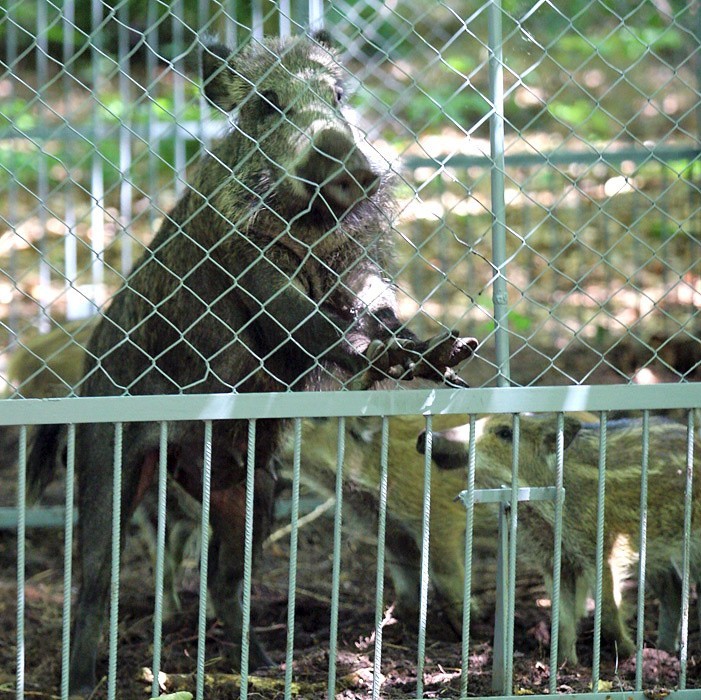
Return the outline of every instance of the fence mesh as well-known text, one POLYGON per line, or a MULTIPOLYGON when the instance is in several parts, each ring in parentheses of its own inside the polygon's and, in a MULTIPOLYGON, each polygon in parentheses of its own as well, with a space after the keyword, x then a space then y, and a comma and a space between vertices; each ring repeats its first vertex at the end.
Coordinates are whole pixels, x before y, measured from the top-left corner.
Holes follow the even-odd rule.
MULTIPOLYGON (((420 325, 427 315, 480 338, 482 362, 471 364, 472 385, 495 382, 492 283, 505 276, 512 380, 519 385, 632 380, 642 369, 645 380, 688 380, 697 377, 699 357, 697 335, 699 233, 697 229, 697 21, 692 3, 665 8, 652 3, 614 9, 598 3, 580 3, 565 12, 545 3, 507 5, 502 12, 504 70, 506 257, 496 271, 491 252, 490 103, 487 4, 476 9, 438 4, 434 9, 336 2, 326 13, 327 25, 343 50, 348 88, 370 142, 401 169, 401 208, 396 246, 403 316, 420 325)), ((195 54, 200 29, 244 41, 244 18, 208 6, 143 10, 121 3, 78 16, 41 3, 36 10, 13 4, 5 13, 3 193, 6 204, 3 256, 6 341, 9 349, 33 331, 92 314, 116 289, 181 191, 201 148, 225 129, 199 93, 195 54)), ((262 6, 253 33, 277 33, 281 17, 275 8, 262 6)))
MULTIPOLYGON (((47 2, 10 2, 0 10, 0 300, 0 374, 6 399, 99 395, 272 391, 306 388, 368 388, 376 378, 406 379, 409 358, 418 378, 479 387, 626 384, 661 384, 659 392, 701 379, 701 232, 699 228, 700 15, 697 2, 662 0, 644 3, 577 0, 564 8, 550 2, 319 2, 47 2), (333 42, 304 59, 288 43, 265 43, 263 37, 298 36, 324 27, 333 42), (444 331, 481 341, 475 355, 452 374, 444 331), (403 336, 406 345, 380 347, 376 373, 365 372, 374 334, 403 336), (234 315, 223 308, 232 289, 241 290, 234 315), (387 173, 395 179, 396 207, 384 188, 387 173), (339 234, 346 238, 344 259, 333 246, 339 234), (415 347, 412 332, 439 348, 415 347), (369 337, 353 336, 356 320, 369 337)), ((419 557, 431 545, 458 570, 494 553, 493 531, 475 530, 474 548, 457 555, 464 538, 463 506, 452 502, 467 476, 434 472, 432 502, 430 453, 410 469, 418 495, 405 504, 372 495, 369 508, 380 511, 379 572, 376 592, 373 697, 379 693, 382 643, 384 544, 395 591, 415 583, 409 568, 421 566, 419 658, 411 693, 441 686, 440 671, 425 667, 426 578, 451 601, 447 612, 432 608, 440 624, 460 627, 463 576, 419 557), (407 512, 413 520, 410 535, 399 536, 395 521, 407 512), (449 521, 447 530, 431 510, 431 505, 449 521)), ((273 407, 269 417, 260 416, 256 449, 248 421, 169 425, 168 443, 188 457, 209 449, 216 494, 225 456, 242 478, 280 445, 273 407)), ((371 473, 352 478, 392 487, 399 477, 391 470, 426 425, 423 418, 402 415, 387 423, 348 418, 349 429, 296 424, 312 446, 335 442, 362 465, 364 449, 378 459, 371 473)), ((131 446, 149 444, 151 476, 160 458, 165 479, 165 425, 145 428, 127 418, 123 427, 80 428, 67 442, 76 464, 119 452, 127 490, 139 481, 129 463, 131 446)), ((3 464, 3 507, 23 503, 24 474, 15 482, 15 457, 3 464)), ((681 677, 674 663, 647 685, 686 688, 687 640, 683 640, 681 677)), ((686 617, 695 574, 686 554, 667 573, 684 577, 686 617)), ((23 465, 29 445, 8 426, 1 442, 23 465)), ((169 482, 169 514, 176 500, 186 522, 198 521, 169 482)), ((198 670, 204 662, 204 608, 199 609, 198 670)), ((333 643, 330 694, 344 665, 333 643)), ((204 476, 185 472, 186 490, 202 490, 204 476)), ((300 449, 285 443, 287 463, 299 471, 300 449)), ((287 647, 285 694, 291 694, 293 650, 287 647)), ((540 629, 520 631, 533 645, 549 641, 540 629)), ((442 678, 464 696, 468 675, 442 678)), ((554 599, 555 638, 559 602, 558 583, 541 593, 554 599)), ((638 674, 628 687, 641 690, 644 659, 637 655, 638 674)), ((557 673, 533 685, 556 692, 557 673)), ((284 555, 296 562, 297 527, 284 555)), ((296 623, 292 604, 286 624, 290 645, 296 623)), ((342 572, 334 554, 333 577, 336 597, 342 572)), ((340 502, 341 478, 324 493, 340 502)), ((297 524, 299 473, 291 486, 297 524)), ((161 572, 165 525, 146 540, 160 539, 161 572)), ((509 654, 500 679, 514 680, 509 654)), ((563 525, 565 538, 575 518, 565 509, 563 525)), ((687 396, 668 408, 694 409, 687 396)), ((158 520, 155 503, 140 528, 158 520)), ((696 465, 689 436, 688 473, 696 465)), ((112 657, 108 695, 116 688, 112 657)), ((250 568, 241 572, 250 598, 250 568)), ((365 681, 359 676, 346 681, 357 690, 365 681)), ((484 412, 509 409, 483 402, 484 412)), ((334 553, 340 546, 338 507, 334 553)), ((294 566, 288 596, 295 599, 294 566)), ((535 392, 529 408, 542 411, 535 392)), ((25 680, 16 672, 18 698, 25 680)))

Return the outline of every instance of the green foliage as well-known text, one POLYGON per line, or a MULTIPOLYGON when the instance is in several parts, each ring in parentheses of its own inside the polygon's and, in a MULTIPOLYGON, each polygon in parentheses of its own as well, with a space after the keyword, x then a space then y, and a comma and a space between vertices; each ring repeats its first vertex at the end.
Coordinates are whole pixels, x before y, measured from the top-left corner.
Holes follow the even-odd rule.
POLYGON ((569 127, 583 135, 589 140, 601 140, 612 134, 612 128, 611 119, 594 103, 589 100, 580 99, 570 103, 563 101, 554 101, 548 104, 548 111, 559 123, 569 127))

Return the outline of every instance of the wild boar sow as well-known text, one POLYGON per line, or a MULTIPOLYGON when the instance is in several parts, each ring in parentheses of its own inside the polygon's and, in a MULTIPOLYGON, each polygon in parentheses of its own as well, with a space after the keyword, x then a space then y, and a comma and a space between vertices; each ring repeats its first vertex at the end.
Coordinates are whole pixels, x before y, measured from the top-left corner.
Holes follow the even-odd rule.
MULTIPOLYGON (((681 616, 681 582, 687 449, 687 427, 661 418, 650 419, 648 474, 646 581, 650 592, 659 600, 658 647, 670 651, 676 650, 681 616)), ((586 612, 586 598, 595 584, 600 429, 597 424, 583 424, 568 416, 564 422, 564 491, 559 634, 561 658, 577 663, 577 625, 586 612)), ((636 651, 618 595, 620 581, 636 576, 639 547, 641 472, 643 453, 643 434, 641 420, 610 421, 607 430, 607 452, 604 512, 604 567, 602 589, 602 636, 622 658, 636 651)), ((528 487, 554 485, 555 477, 557 427, 555 418, 525 417, 520 418, 519 484, 528 487)), ((496 416, 476 421, 476 486, 494 489, 511 481, 513 434, 511 417, 496 416)), ((519 505, 519 551, 530 565, 540 569, 551 592, 554 536, 554 508, 551 502, 532 501, 519 505)), ((433 459, 449 469, 468 462, 469 428, 433 433, 433 459)), ((698 520, 701 503, 701 486, 697 475, 701 466, 701 443, 696 439, 694 448, 690 577, 693 584, 701 585, 701 531, 698 520)))
MULTIPOLYGON (((388 279, 394 207, 390 179, 362 150, 341 108, 341 70, 324 36, 254 42, 234 56, 223 45, 210 45, 201 52, 205 94, 223 111, 237 110, 236 125, 201 161, 186 192, 170 212, 140 262, 104 313, 90 340, 81 394, 86 396, 218 392, 264 392, 349 386, 367 388, 378 378, 426 377, 462 383, 451 369, 471 354, 477 341, 445 334, 420 342, 397 317, 394 290, 388 279)), ((76 444, 76 466, 79 478, 81 585, 76 611, 71 662, 71 688, 81 692, 94 686, 96 654, 109 587, 109 536, 114 428, 106 424, 79 427, 76 444)), ((238 595, 242 578, 247 426, 246 421, 216 422, 212 455, 210 590, 214 606, 230 641, 237 647, 241 640, 241 611, 238 595)), ((122 520, 128 518, 150 484, 158 457, 158 427, 151 424, 124 424, 122 460, 122 520)), ((202 484, 203 427, 173 422, 168 435, 168 469, 188 492, 198 497, 202 484)), ((259 543, 267 532, 273 497, 271 458, 280 441, 283 421, 258 421, 254 523, 255 540, 259 543)), ((49 426, 39 431, 28 470, 39 481, 60 441, 60 430, 49 426)), ((250 656, 252 667, 270 662, 264 650, 252 638, 250 656)))

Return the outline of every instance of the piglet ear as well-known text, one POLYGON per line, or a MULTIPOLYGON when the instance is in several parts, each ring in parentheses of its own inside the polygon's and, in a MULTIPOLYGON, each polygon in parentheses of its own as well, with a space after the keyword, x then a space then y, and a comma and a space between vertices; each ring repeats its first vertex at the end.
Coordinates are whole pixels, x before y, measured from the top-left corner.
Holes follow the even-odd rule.
MULTIPOLYGON (((432 447, 431 456, 434 463, 442 470, 467 469, 468 457, 471 434, 471 423, 466 424, 445 430, 432 432, 432 447)), ((425 431, 421 431, 417 439, 416 448, 420 454, 425 454, 427 437, 425 431)))
POLYGON ((201 67, 204 91, 206 96, 214 105, 227 112, 232 111, 248 94, 250 86, 233 67, 232 62, 233 53, 228 47, 218 43, 208 43, 203 46, 201 57, 201 67))
POLYGON ((319 29, 312 33, 311 38, 319 44, 328 49, 334 50, 336 46, 329 32, 325 29, 319 29))

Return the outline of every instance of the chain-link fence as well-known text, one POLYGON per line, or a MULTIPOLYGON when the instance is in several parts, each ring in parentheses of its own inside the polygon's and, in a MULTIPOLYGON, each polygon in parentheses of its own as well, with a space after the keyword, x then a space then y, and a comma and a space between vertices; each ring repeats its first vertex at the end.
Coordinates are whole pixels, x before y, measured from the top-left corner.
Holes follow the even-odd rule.
POLYGON ((105 673, 107 697, 186 687, 205 697, 205 659, 225 656, 207 685, 207 698, 254 692, 312 697, 479 695, 594 689, 635 692, 699 686, 693 655, 700 637, 690 617, 700 570, 694 523, 698 459, 693 410, 701 407, 699 172, 699 10, 696 2, 602 3, 487 2, 75 3, 12 3, 0 13, 3 71, 0 75, 1 339, 4 525, 18 530, 2 554, 17 574, 17 612, 5 626, 16 694, 89 689, 105 673), (70 635, 73 519, 75 471, 81 587, 70 635), (56 561, 59 531, 39 538, 31 525, 63 525, 63 561, 56 561), (142 546, 127 546, 120 573, 120 533, 134 529, 142 546), (559 413, 554 419, 498 418, 527 411, 559 413), (207 628, 207 581, 219 626, 207 628), (27 509, 25 491, 57 506, 27 509), (290 522, 289 539, 267 531, 281 519, 290 522), (128 577, 150 578, 148 601, 128 577), (265 571, 252 587, 253 560, 265 571), (110 608, 109 640, 99 642, 110 608))

